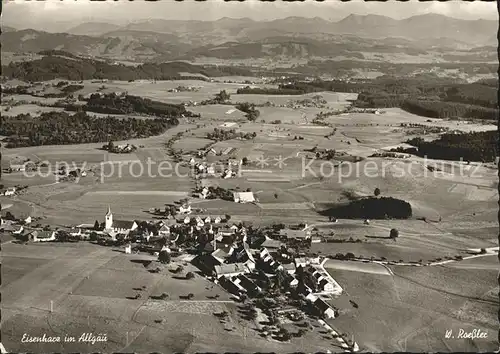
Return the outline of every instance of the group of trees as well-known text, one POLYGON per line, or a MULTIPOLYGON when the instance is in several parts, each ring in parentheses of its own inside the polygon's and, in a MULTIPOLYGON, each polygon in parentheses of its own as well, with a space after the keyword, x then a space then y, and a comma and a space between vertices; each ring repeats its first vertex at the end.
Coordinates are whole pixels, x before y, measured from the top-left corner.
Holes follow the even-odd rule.
POLYGON ((387 218, 404 219, 410 218, 412 215, 412 209, 410 204, 406 201, 390 197, 369 197, 360 199, 353 200, 346 204, 337 205, 323 212, 324 214, 338 218, 342 218, 351 219, 355 218, 370 219, 383 219, 387 218))
POLYGON ((494 161, 498 153, 498 131, 487 131, 483 132, 475 132, 456 134, 446 133, 442 135, 437 139, 432 141, 426 141, 421 138, 408 139, 407 143, 416 147, 417 149, 416 153, 420 156, 426 156, 433 159, 458 160, 489 162, 494 161))
POLYGON ((1 117, 0 135, 6 136, 6 147, 18 147, 48 145, 60 145, 80 143, 87 143, 106 142, 112 140, 126 140, 134 138, 143 138, 161 134, 171 127, 178 124, 178 120, 174 118, 159 118, 143 120, 134 118, 125 118, 121 119, 113 117, 101 118, 92 117, 83 112, 79 112, 71 115, 66 112, 48 112, 36 117, 26 114, 21 114, 14 117, 1 117))
POLYGON ((183 105, 171 104, 164 103, 136 96, 126 95, 118 95, 114 93, 104 94, 95 93, 91 95, 84 106, 69 106, 65 109, 72 110, 81 110, 107 114, 129 114, 133 113, 150 115, 162 117, 174 117, 178 118, 184 116, 200 116, 187 111, 183 105))
POLYGON ((246 87, 238 89, 237 90, 237 94, 255 94, 278 95, 300 95, 304 94, 303 90, 294 89, 288 88, 281 88, 283 87, 275 88, 251 88, 250 86, 246 86, 246 87))
POLYGON ((239 110, 246 113, 246 116, 249 121, 256 121, 257 119, 260 115, 260 111, 255 108, 255 104, 251 104, 247 102, 242 103, 238 104, 235 107, 239 110))
POLYGON ((210 133, 211 132, 207 133, 207 139, 213 140, 216 141, 222 141, 234 139, 239 138, 244 140, 248 140, 253 139, 258 135, 254 132, 250 133, 239 132, 239 133, 234 129, 227 130, 218 128, 214 128, 214 131, 210 133))

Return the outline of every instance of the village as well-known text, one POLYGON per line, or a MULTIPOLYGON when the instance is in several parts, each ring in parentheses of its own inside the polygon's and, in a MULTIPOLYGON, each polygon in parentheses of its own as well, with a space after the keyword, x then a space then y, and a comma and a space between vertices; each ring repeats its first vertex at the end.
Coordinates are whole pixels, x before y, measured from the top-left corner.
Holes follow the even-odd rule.
MULTIPOLYGON (((255 228, 244 223, 231 223, 231 216, 206 216, 194 215, 195 209, 184 199, 176 205, 165 206, 165 212, 154 208, 150 213, 165 216, 160 221, 154 222, 115 219, 112 211, 109 207, 101 222, 96 220, 94 224, 82 224, 69 228, 40 228, 39 220, 29 217, 17 219, 9 212, 0 221, 0 231, 11 233, 18 243, 74 242, 86 241, 103 246, 118 248, 131 257, 146 254, 155 257, 157 266, 151 266, 151 272, 160 272, 162 266, 176 259, 188 261, 198 269, 201 276, 218 285, 234 297, 235 302, 245 302, 253 316, 265 318, 269 325, 262 328, 263 335, 287 342, 292 336, 299 337, 309 328, 301 328, 294 334, 279 324, 284 321, 298 321, 308 317, 317 321, 334 334, 342 347, 349 351, 358 351, 357 344, 351 340, 338 335, 325 321, 338 317, 338 310, 330 305, 327 300, 342 294, 343 288, 323 269, 323 263, 327 260, 309 252, 309 247, 315 238, 307 225, 303 224, 286 227, 282 223, 268 228, 255 228)), ((252 202, 254 198, 251 192, 234 192, 234 201, 239 203, 252 202)), ((194 278, 194 273, 188 272, 185 278, 194 278)), ((224 317, 224 313, 215 315, 224 317)))

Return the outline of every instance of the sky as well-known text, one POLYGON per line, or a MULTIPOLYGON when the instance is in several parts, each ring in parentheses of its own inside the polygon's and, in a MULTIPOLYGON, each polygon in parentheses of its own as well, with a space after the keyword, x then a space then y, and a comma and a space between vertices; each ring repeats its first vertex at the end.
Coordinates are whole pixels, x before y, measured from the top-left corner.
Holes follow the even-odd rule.
POLYGON ((199 2, 192 0, 181 1, 165 0, 156 2, 134 1, 119 1, 59 0, 33 1, 21 0, 3 0, 2 24, 20 29, 31 28, 50 31, 67 29, 84 22, 94 21, 121 24, 149 19, 216 20, 223 17, 238 18, 247 17, 256 20, 270 20, 292 16, 309 17, 320 17, 328 20, 337 21, 351 14, 365 15, 370 14, 384 15, 399 19, 427 13, 435 13, 457 18, 473 20, 480 19, 498 20, 498 13, 495 1, 490 2, 478 1, 470 2, 455 0, 444 2, 433 1, 427 2, 418 2, 414 0, 407 2, 397 2, 393 0, 381 3, 356 0, 345 2, 334 0, 327 0, 320 2, 313 0, 306 0, 302 2, 286 2, 282 1, 264 2, 257 0, 236 1, 210 0, 199 2))

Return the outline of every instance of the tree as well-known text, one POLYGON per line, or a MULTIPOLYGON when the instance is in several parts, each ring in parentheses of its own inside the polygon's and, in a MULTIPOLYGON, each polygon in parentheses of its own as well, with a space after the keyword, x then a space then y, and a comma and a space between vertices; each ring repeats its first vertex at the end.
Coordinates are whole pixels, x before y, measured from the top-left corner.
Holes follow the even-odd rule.
POLYGON ((221 102, 225 102, 229 100, 230 99, 230 95, 224 90, 221 90, 217 95, 216 93, 215 100, 220 103, 221 102))
POLYGON ((91 232, 90 235, 89 240, 92 241, 96 241, 98 237, 97 233, 95 232, 91 232))
POLYGON ((375 187, 374 194, 377 198, 381 193, 380 189, 377 187, 376 189, 375 187))
POLYGON ((242 161, 242 165, 247 165, 248 163, 248 158, 247 157, 243 157, 242 161))
POLYGON ((390 238, 392 239, 396 239, 399 235, 399 231, 397 229, 393 228, 390 231, 390 238))
POLYGON ((96 231, 98 231, 100 229, 100 225, 97 219, 94 224, 94 228, 92 228, 96 231))
POLYGON ((193 279, 195 276, 193 272, 188 272, 185 277, 189 280, 189 279, 193 279))
POLYGON ((231 218, 232 217, 228 214, 226 214, 225 217, 226 222, 230 220, 231 218))
POLYGON ((165 250, 161 250, 159 254, 158 259, 161 263, 170 263, 171 258, 170 253, 165 250))
POLYGON ((110 151, 110 152, 114 150, 114 145, 113 141, 109 141, 108 145, 107 146, 108 151, 110 151))

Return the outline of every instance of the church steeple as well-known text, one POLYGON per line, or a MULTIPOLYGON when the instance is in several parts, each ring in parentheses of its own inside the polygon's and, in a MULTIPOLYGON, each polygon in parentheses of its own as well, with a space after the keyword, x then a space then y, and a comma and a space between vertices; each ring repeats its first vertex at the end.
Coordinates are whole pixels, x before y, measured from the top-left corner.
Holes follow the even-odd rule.
POLYGON ((109 204, 108 206, 108 210, 105 216, 105 229, 112 229, 113 221, 113 216, 109 204))

